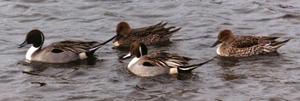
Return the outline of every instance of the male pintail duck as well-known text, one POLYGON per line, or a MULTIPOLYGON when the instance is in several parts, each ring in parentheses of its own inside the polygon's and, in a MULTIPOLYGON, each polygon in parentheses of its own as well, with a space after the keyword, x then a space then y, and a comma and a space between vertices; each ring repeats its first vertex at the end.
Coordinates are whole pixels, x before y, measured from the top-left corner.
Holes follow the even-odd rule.
POLYGON ((91 41, 89 42, 70 40, 57 42, 53 43, 46 47, 42 49, 43 44, 45 39, 43 34, 40 30, 34 29, 29 32, 26 37, 24 42, 17 47, 19 48, 23 47, 28 44, 33 44, 29 49, 26 54, 26 59, 30 61, 35 61, 49 63, 65 63, 79 59, 84 59, 90 56, 92 56, 95 51, 102 46, 108 42, 114 39, 115 37, 112 38, 103 43, 99 43, 95 41, 91 41))
POLYGON ((234 37, 233 33, 229 30, 221 30, 218 36, 218 40, 214 43, 212 47, 216 46, 217 44, 222 43, 217 49, 216 51, 217 55, 225 57, 244 57, 256 55, 269 53, 274 52, 280 47, 289 41, 291 39, 288 39, 284 41, 276 41, 274 40, 280 37, 276 37, 258 36, 239 36, 235 38, 234 37))
POLYGON ((144 77, 148 77, 153 76, 164 74, 170 74, 187 73, 191 72, 194 69, 212 60, 213 59, 206 61, 206 62, 193 65, 188 65, 188 61, 192 60, 195 58, 191 58, 177 55, 169 53, 163 52, 156 52, 148 54, 147 53, 147 47, 142 43, 138 41, 135 41, 130 47, 130 54, 131 54, 136 57, 132 59, 128 65, 127 68, 129 71, 138 76, 144 77))
POLYGON ((150 26, 146 27, 131 29, 131 28, 127 22, 121 22, 117 25, 116 30, 116 34, 117 32, 116 38, 113 44, 113 45, 117 47, 120 46, 127 47, 131 45, 131 43, 135 42, 136 41, 140 41, 146 45, 150 45, 157 44, 163 42, 168 41, 171 36, 176 32, 182 28, 173 29, 175 30, 169 30, 176 27, 174 26, 172 26, 167 28, 163 27, 168 23, 163 23, 161 22, 155 25, 150 26))

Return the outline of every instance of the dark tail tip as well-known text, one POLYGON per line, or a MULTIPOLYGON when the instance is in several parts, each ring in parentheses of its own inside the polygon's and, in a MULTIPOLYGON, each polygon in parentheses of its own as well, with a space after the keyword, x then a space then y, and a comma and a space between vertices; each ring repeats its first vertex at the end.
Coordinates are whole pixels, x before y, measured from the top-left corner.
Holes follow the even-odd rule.
POLYGON ((162 20, 161 22, 153 26, 160 26, 163 22, 162 20))
POLYGON ((277 41, 271 44, 273 46, 278 46, 278 49, 280 47, 289 41, 291 39, 286 39, 288 40, 281 41, 277 41))
POLYGON ((114 36, 108 40, 95 46, 94 48, 90 49, 90 51, 92 51, 96 50, 104 45, 109 42, 113 40, 114 38, 115 40, 116 35, 114 36))
POLYGON ((171 34, 176 32, 180 30, 181 28, 182 27, 178 28, 174 30, 170 31, 171 34))
POLYGON ((213 58, 209 60, 201 63, 187 66, 182 66, 178 67, 178 73, 191 73, 192 69, 193 71, 194 69, 199 67, 213 60, 215 58, 213 58))
POLYGON ((163 27, 169 23, 167 22, 163 24, 160 26, 163 27))

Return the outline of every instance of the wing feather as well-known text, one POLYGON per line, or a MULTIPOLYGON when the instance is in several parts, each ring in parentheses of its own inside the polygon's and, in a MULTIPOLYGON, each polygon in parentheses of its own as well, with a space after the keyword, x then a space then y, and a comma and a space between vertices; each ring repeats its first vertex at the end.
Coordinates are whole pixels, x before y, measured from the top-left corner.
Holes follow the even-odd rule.
POLYGON ((192 58, 181 56, 174 54, 163 52, 158 52, 154 53, 151 53, 147 55, 143 56, 143 59, 144 57, 146 61, 144 62, 147 62, 153 65, 154 66, 164 67, 175 68, 175 67, 187 65, 189 60, 193 60, 195 58, 192 58))
POLYGON ((88 52, 90 51, 89 49, 93 48, 95 45, 100 44, 98 42, 94 41, 86 42, 82 41, 68 40, 66 41, 62 41, 54 43, 44 48, 45 49, 47 50, 45 51, 49 51, 49 52, 54 50, 69 51, 76 53, 88 52))

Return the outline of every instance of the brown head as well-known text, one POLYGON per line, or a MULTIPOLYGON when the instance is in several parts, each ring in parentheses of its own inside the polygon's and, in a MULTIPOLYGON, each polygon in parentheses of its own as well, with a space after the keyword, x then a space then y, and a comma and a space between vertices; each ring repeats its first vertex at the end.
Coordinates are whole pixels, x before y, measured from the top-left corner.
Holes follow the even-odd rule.
POLYGON ((40 30, 36 29, 32 30, 27 34, 27 35, 24 42, 17 47, 19 48, 23 47, 28 44, 33 44, 34 47, 39 47, 41 48, 43 44, 44 40, 44 36, 42 32, 40 30))
POLYGON ((114 42, 113 43, 114 46, 119 46, 120 45, 118 41, 120 39, 128 36, 131 31, 131 29, 128 23, 126 22, 120 22, 117 26, 116 28, 116 32, 117 34, 114 42))
POLYGON ((128 35, 131 31, 131 29, 128 23, 126 22, 121 22, 117 25, 116 29, 117 35, 124 36, 122 37, 127 37, 128 35))
POLYGON ((230 30, 226 29, 221 31, 220 31, 218 35, 218 40, 214 43, 212 47, 213 47, 219 44, 220 43, 229 43, 234 40, 234 36, 232 32, 230 30))
POLYGON ((132 55, 138 58, 142 56, 142 55, 146 55, 147 53, 147 48, 144 44, 139 41, 135 41, 135 42, 131 44, 130 49, 130 51, 131 55, 132 55))

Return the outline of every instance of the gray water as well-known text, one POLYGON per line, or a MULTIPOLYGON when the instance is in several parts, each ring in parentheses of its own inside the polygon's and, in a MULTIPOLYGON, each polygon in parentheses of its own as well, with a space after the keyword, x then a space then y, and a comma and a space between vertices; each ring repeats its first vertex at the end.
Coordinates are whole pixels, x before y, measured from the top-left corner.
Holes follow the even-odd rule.
POLYGON ((26 0, 1 0, 0 5, 0 93, 0 99, 4 101, 23 100, 27 101, 40 100, 46 100, 50 101, 59 100, 114 100, 118 101, 127 100, 168 100, 241 101, 277 101, 300 100, 300 46, 299 42, 300 32, 300 1, 296 0, 146 0, 26 0), (145 78, 136 76, 127 71, 126 67, 131 59, 118 59, 128 53, 128 49, 116 49, 111 42, 95 52, 95 58, 66 64, 54 64, 26 63, 25 58, 26 52, 30 46, 19 48, 15 47, 24 41, 26 34, 33 29, 40 29, 45 35, 45 46, 57 41, 68 40, 98 41, 103 42, 115 35, 115 27, 120 21, 125 21, 135 28, 153 25, 162 21, 169 22, 167 26, 175 26, 183 28, 172 36, 168 44, 160 46, 148 46, 149 51, 164 51, 200 59, 192 63, 203 62, 216 56, 215 49, 210 47, 217 39, 217 35, 221 29, 231 29, 235 35, 282 36, 282 40, 292 38, 287 44, 278 49, 278 53, 242 58, 225 58, 217 57, 212 61, 196 69, 190 74, 174 76, 167 75, 145 78), (25 70, 37 70, 30 74, 21 72, 25 70))

